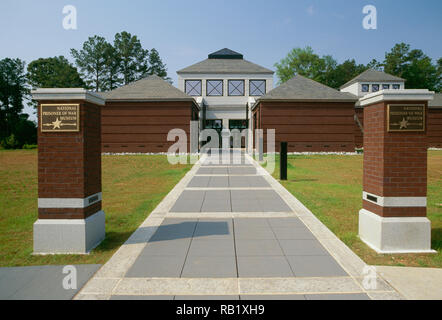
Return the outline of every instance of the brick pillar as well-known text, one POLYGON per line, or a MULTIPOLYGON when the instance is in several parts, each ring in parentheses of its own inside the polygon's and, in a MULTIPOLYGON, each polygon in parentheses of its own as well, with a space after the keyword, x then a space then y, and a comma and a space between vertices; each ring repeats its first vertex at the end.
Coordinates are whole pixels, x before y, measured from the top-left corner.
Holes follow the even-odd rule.
POLYGON ((428 102, 433 97, 433 93, 426 90, 386 90, 371 94, 360 99, 360 103, 364 108, 364 160, 363 183, 363 208, 359 214, 359 234, 361 239, 379 253, 431 252, 431 222, 426 218, 427 184, 427 140, 426 129, 428 102))
POLYGON ((38 219, 34 225, 34 253, 86 253, 98 245, 105 237, 105 216, 102 210, 101 177, 101 107, 105 101, 97 94, 88 92, 83 89, 39 89, 32 92, 34 100, 38 100, 38 219))

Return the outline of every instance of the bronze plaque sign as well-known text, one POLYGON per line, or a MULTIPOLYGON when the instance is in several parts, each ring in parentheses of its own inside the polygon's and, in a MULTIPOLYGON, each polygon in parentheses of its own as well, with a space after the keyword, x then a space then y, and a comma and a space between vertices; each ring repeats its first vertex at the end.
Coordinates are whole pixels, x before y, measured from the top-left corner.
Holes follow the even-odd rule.
POLYGON ((419 131, 417 132, 425 131, 425 105, 388 105, 388 132, 406 132, 419 131))
POLYGON ((41 132, 79 132, 80 108, 79 104, 42 104, 41 107, 40 112, 41 132))

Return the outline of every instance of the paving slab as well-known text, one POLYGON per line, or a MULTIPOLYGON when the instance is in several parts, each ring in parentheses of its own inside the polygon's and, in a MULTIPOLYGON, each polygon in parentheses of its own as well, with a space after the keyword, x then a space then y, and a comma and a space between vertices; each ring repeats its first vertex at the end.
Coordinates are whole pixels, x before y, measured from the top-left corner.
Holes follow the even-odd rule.
POLYGON ((181 276, 184 278, 230 278, 237 277, 236 262, 234 256, 189 256, 186 260, 183 271, 181 276))
POLYGON ((208 240, 192 241, 188 255, 189 257, 198 256, 228 256, 235 257, 235 250, 234 243, 233 239, 219 239, 217 240, 208 240))
POLYGON ((438 268, 425 268, 403 267, 381 266, 377 266, 376 268, 379 274, 380 274, 406 298, 414 300, 442 300, 442 269, 438 268))
POLYGON ((132 278, 149 278, 176 277, 180 277, 185 261, 185 255, 175 256, 160 256, 148 255, 146 256, 139 256, 138 258, 126 274, 125 277, 132 278))
POLYGON ((75 289, 63 289, 63 279, 69 274, 63 273, 64 266, 52 266, 16 267, 0 268, 0 300, 69 300, 73 298, 102 265, 91 264, 89 265, 74 265, 77 277, 77 284, 75 289))
POLYGON ((237 167, 231 166, 233 167, 228 167, 228 174, 231 175, 253 175, 257 174, 256 168, 252 167, 237 167))
POLYGON ((336 261, 330 256, 286 256, 287 259, 296 277, 330 277, 349 276, 336 261))
POLYGON ((238 256, 238 273, 239 277, 244 278, 248 278, 281 277, 293 277, 294 275, 290 266, 287 260, 284 256, 238 256))
POLYGON ((200 219, 197 224, 193 238, 193 241, 204 240, 233 240, 233 224, 231 219, 214 219, 208 220, 200 219))
POLYGON ((270 225, 267 219, 263 218, 242 218, 244 219, 239 218, 238 219, 234 219, 235 228, 238 227, 252 227, 250 228, 259 227, 266 227, 270 226, 270 225))
POLYGON ((268 219, 268 222, 271 227, 294 227, 292 228, 301 227, 305 227, 305 225, 299 218, 293 217, 289 217, 291 218, 285 218, 271 219, 273 218, 268 219))
POLYGON ((316 239, 314 235, 305 227, 272 227, 272 230, 274 234, 277 239, 286 240, 312 240, 316 239))
POLYGON ((330 255, 323 246, 322 246, 318 240, 278 240, 285 255, 290 256, 311 256, 326 255, 330 255))
POLYGON ((269 226, 265 227, 245 226, 240 226, 242 225, 239 226, 235 226, 235 239, 240 240, 246 239, 247 240, 266 240, 268 239, 273 240, 277 240, 273 231, 269 226))
POLYGON ((184 238, 171 240, 153 241, 149 241, 145 247, 140 253, 140 257, 147 256, 183 256, 185 257, 190 246, 191 241, 191 237, 187 237, 189 238, 184 238))
POLYGON ((205 191, 201 191, 185 190, 180 195, 172 207, 170 211, 173 212, 200 212, 204 199, 205 191))
POLYGON ((191 187, 198 188, 208 187, 211 177, 209 176, 194 176, 190 182, 188 183, 187 187, 191 187))
POLYGON ((213 188, 225 188, 229 187, 229 177, 227 176, 222 176, 220 177, 216 176, 212 176, 211 178, 210 176, 210 181, 208 187, 213 188))
POLYGON ((277 240, 251 240, 237 239, 235 243, 236 247, 237 256, 284 256, 283 252, 277 240))
POLYGON ((191 238, 195 230, 196 225, 196 221, 189 221, 187 222, 183 222, 165 225, 165 224, 159 226, 155 233, 154 233, 150 239, 151 242, 168 240, 181 239, 191 238))

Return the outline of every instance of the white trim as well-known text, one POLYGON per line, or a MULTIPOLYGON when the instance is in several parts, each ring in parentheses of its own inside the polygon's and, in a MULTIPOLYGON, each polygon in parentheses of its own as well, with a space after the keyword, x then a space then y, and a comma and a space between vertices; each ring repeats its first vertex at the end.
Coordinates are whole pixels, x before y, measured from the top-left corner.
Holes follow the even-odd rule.
POLYGON ((429 219, 425 217, 382 217, 363 208, 359 213, 359 236, 361 240, 378 253, 384 254, 413 253, 436 253, 431 248, 431 223, 429 219))
POLYGON ((105 236, 105 213, 101 210, 84 219, 39 219, 33 224, 34 255, 59 254, 87 254, 104 240, 105 236))
POLYGON ((370 202, 383 207, 427 207, 427 197, 384 197, 363 191, 363 199, 370 202), (367 196, 377 197, 377 202, 369 199, 367 196))
POLYGON ((84 100, 101 106, 105 105, 105 100, 102 96, 97 93, 88 91, 84 89, 80 88, 39 88, 31 91, 32 99, 37 100, 47 100, 51 101, 58 100, 84 100))
POLYGON ((389 90, 381 90, 377 92, 365 95, 365 96, 359 99, 360 106, 364 106, 369 105, 383 101, 429 101, 433 100, 434 96, 434 92, 427 89, 409 89, 399 90, 391 89, 389 90))
POLYGON ((102 200, 102 193, 100 192, 89 196, 85 198, 38 198, 38 208, 85 208, 98 202, 102 200), (92 198, 96 197, 96 199, 92 198))

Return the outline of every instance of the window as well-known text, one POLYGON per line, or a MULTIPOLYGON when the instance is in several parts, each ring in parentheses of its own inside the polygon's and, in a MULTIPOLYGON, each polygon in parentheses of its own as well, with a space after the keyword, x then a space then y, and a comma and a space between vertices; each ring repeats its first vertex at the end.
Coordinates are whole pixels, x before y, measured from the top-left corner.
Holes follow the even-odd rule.
POLYGON ((185 83, 185 91, 188 95, 193 96, 201 96, 202 87, 201 82, 201 80, 186 80, 185 83))
POLYGON ((378 92, 379 90, 379 86, 380 88, 379 84, 373 84, 372 87, 372 92, 378 92))
POLYGON ((247 129, 247 120, 243 119, 244 120, 234 120, 230 119, 229 122, 229 130, 238 129, 240 130, 247 129))
POLYGON ((231 96, 244 96, 244 80, 229 80, 228 83, 228 95, 231 96))
POLYGON ((393 89, 398 90, 400 89, 400 85, 398 84, 393 84, 392 87, 393 89))
POLYGON ((207 84, 206 93, 207 96, 223 96, 223 80, 207 80, 207 84))
POLYGON ((362 84, 362 92, 369 92, 369 85, 367 84, 362 84))
POLYGON ((250 91, 249 95, 252 96, 260 96, 265 95, 266 91, 266 81, 264 80, 250 80, 249 85, 249 91, 250 91))
POLYGON ((383 84, 382 87, 383 90, 386 90, 390 89, 390 85, 388 84, 383 84))
POLYGON ((212 119, 208 119, 205 124, 205 128, 210 129, 222 129, 222 120, 215 119, 217 120, 212 119))

